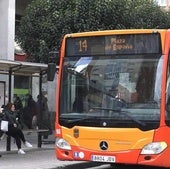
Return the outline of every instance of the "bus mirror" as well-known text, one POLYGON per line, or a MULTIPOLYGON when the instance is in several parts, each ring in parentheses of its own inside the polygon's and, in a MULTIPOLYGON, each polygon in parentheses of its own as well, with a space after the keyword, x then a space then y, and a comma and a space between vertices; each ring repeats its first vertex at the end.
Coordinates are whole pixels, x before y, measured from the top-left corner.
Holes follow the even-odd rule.
POLYGON ((47 76, 47 80, 49 81, 53 81, 54 79, 55 74, 56 70, 56 64, 54 63, 48 63, 47 76))

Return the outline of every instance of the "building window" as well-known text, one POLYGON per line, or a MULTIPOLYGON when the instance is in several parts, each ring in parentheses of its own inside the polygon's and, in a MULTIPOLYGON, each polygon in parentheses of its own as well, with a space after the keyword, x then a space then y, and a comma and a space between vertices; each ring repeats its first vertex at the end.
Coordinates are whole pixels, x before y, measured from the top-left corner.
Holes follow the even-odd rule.
POLYGON ((160 6, 167 6, 168 4, 167 5, 167 0, 155 0, 156 3, 160 6))

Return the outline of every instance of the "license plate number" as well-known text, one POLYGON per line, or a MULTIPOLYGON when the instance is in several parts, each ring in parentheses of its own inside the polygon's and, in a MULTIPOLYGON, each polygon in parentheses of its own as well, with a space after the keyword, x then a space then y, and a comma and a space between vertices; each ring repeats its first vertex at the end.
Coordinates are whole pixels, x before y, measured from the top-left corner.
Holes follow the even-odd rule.
POLYGON ((108 156, 96 155, 92 155, 91 157, 92 161, 103 162, 109 162, 114 163, 115 161, 115 156, 108 156))

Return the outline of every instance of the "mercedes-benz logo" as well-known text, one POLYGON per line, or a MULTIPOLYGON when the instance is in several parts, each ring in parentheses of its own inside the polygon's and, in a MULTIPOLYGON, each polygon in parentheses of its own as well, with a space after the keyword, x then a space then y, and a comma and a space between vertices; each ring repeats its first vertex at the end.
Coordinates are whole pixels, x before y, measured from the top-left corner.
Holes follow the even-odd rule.
POLYGON ((102 151, 103 150, 107 150, 108 148, 108 143, 105 141, 100 142, 100 145, 99 145, 102 151))

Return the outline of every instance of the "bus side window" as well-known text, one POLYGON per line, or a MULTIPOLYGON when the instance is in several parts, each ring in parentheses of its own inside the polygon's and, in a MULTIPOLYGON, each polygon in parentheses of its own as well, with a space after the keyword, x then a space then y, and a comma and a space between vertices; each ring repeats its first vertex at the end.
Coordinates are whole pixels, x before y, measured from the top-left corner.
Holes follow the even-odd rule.
POLYGON ((168 69, 166 70, 168 70, 167 74, 167 78, 166 91, 166 109, 169 115, 170 113, 170 61, 168 61, 168 69))
POLYGON ((161 85, 162 77, 163 63, 163 57, 162 55, 158 62, 156 73, 155 85, 154 94, 154 99, 158 104, 160 107, 161 93, 161 85))
POLYGON ((167 77, 166 92, 166 118, 168 121, 168 123, 167 123, 169 127, 170 123, 169 120, 170 122, 170 54, 169 57, 168 64, 167 73, 167 77))

